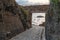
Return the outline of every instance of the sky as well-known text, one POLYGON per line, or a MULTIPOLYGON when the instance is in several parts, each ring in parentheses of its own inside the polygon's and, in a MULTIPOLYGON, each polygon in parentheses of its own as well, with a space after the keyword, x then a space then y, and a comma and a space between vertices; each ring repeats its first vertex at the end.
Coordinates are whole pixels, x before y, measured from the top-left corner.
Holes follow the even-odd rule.
POLYGON ((50 1, 49 3, 49 0, 16 0, 16 2, 20 5, 49 5, 50 1))

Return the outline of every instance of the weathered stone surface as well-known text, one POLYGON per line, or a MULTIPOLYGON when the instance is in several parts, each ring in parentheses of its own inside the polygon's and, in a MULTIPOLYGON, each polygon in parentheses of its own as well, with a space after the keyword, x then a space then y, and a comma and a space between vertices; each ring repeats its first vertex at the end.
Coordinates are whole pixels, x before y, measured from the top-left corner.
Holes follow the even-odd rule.
POLYGON ((24 6, 25 9, 33 13, 35 13, 46 12, 49 6, 50 5, 34 5, 30 6, 24 6))
POLYGON ((22 13, 23 14, 19 14, 20 17, 23 25, 24 26, 24 30, 31 28, 31 16, 32 16, 31 12, 27 11, 29 10, 24 10, 26 9, 21 6, 19 6, 19 8, 22 13))
POLYGON ((59 1, 60 0, 51 0, 51 4, 49 9, 46 15, 46 40, 60 40, 60 10, 59 12, 60 8, 59 7, 60 5, 57 4, 60 4, 59 1))
MULTIPOLYGON (((24 17, 26 17, 23 15, 23 12, 21 11, 21 9, 19 9, 19 6, 16 4, 15 0, 0 0, 0 33, 3 33, 2 35, 6 35, 5 37, 8 37, 9 38, 13 37, 13 36, 17 35, 19 33, 23 32, 25 28, 24 28, 25 26, 24 25, 23 22, 25 22, 26 25, 27 25, 26 21, 24 21, 25 20, 24 17), (4 34, 4 33, 6 33, 4 34)), ((3 36, 0 36, 0 38, 3 36)), ((1 40, 3 40, 3 38, 1 40)), ((27 27, 28 27, 28 26, 27 27)))
POLYGON ((11 40, 46 40, 45 37, 45 27, 42 26, 32 25, 32 28, 16 36, 10 39, 11 40))

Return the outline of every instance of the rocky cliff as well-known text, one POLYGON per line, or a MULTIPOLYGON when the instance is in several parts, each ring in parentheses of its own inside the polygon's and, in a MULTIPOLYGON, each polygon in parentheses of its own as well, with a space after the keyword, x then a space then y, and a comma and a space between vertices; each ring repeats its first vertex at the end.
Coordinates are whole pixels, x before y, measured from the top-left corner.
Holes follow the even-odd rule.
POLYGON ((60 40, 60 1, 58 0, 49 0, 51 1, 49 10, 48 11, 46 15, 46 40, 60 40))
MULTIPOLYGON (((19 5, 16 4, 15 0, 0 0, 0 40, 4 40, 8 38, 10 38, 14 36, 19 33, 23 32, 23 31, 27 29, 25 28, 29 28, 29 27, 26 22, 28 20, 24 19, 27 17, 23 14, 23 10, 22 12, 20 8, 19 10, 19 5), (6 37, 6 38, 5 39, 5 37, 6 37)), ((28 22, 28 24, 29 24, 29 23, 28 22)))

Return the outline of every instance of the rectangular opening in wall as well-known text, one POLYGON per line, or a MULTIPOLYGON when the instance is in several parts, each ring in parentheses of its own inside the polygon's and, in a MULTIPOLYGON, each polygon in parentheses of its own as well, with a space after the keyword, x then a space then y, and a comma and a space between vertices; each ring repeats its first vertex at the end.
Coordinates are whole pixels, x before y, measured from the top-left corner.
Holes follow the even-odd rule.
POLYGON ((45 26, 45 14, 47 13, 32 13, 32 25, 44 26, 45 26))

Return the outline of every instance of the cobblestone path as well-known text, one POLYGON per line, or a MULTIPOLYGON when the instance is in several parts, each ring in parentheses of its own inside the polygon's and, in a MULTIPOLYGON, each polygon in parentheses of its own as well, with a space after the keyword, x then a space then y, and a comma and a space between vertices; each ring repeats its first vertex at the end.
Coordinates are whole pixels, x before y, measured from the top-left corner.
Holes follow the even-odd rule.
POLYGON ((19 34, 16 36, 10 39, 11 40, 45 40, 45 28, 41 26, 42 27, 35 25, 31 25, 34 26, 30 29, 20 34, 19 34))

